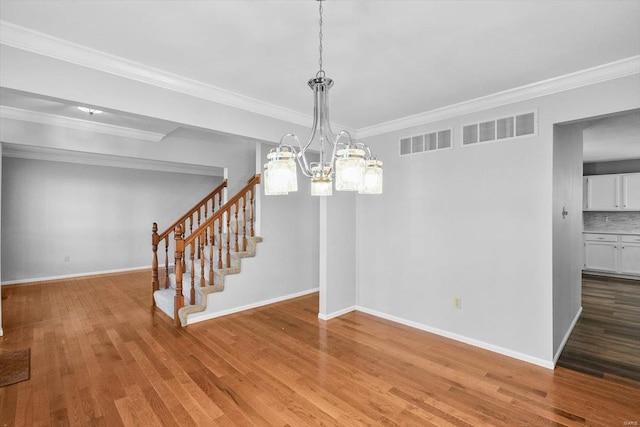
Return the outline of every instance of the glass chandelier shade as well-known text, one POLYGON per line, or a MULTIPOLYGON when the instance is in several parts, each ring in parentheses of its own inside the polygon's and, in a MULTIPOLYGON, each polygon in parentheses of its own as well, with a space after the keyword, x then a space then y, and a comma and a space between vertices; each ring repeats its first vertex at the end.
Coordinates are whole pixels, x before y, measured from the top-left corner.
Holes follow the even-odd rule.
POLYGON ((336 191, 359 191, 363 188, 364 184, 365 162, 364 157, 365 153, 364 150, 356 148, 345 148, 337 151, 337 157, 335 161, 336 181, 336 191))
POLYGON ((267 157, 268 161, 266 170, 267 174, 265 178, 265 192, 268 185, 271 194, 289 194, 287 192, 298 191, 296 165, 293 159, 295 154, 287 147, 279 147, 270 151, 267 157))
POLYGON ((332 196, 332 181, 330 171, 331 171, 330 164, 326 164, 323 168, 319 163, 311 163, 311 170, 313 174, 311 184, 311 195, 318 196, 332 196))
POLYGON ((328 98, 329 90, 333 85, 333 80, 325 76, 322 66, 322 0, 319 0, 320 23, 319 70, 314 78, 308 80, 308 86, 313 90, 314 104, 314 113, 311 134, 304 147, 295 134, 287 134, 282 137, 278 146, 268 153, 264 177, 266 195, 286 194, 292 191, 297 191, 297 175, 295 157, 303 175, 311 179, 311 194, 319 196, 332 195, 332 182, 335 181, 336 191, 357 191, 362 194, 380 194, 382 190, 382 163, 374 158, 369 147, 364 144, 354 142, 348 131, 341 131, 337 136, 332 132, 329 117, 328 98), (307 151, 318 152, 318 161, 310 163, 307 159, 307 151), (297 148, 284 142, 288 139, 292 139, 296 142, 297 148))
POLYGON ((382 166, 382 162, 375 159, 370 159, 365 162, 365 170, 364 174, 363 185, 359 192, 361 194, 382 194, 382 185, 383 179, 382 166))
POLYGON ((264 181, 264 191, 265 195, 284 195, 288 194, 288 191, 281 191, 279 192, 274 190, 271 185, 271 180, 269 179, 269 175, 268 166, 265 162, 264 167, 263 175, 264 181))

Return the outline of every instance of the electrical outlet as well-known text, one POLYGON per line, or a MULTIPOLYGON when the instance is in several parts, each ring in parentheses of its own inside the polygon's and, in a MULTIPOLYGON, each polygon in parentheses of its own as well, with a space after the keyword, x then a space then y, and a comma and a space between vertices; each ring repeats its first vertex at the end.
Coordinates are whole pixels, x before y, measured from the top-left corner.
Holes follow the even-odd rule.
POLYGON ((64 257, 64 262, 69 262, 70 260, 70 256, 68 255, 64 257))
POLYGON ((454 308, 457 309, 461 309, 461 298, 459 297, 455 297, 454 300, 454 308))

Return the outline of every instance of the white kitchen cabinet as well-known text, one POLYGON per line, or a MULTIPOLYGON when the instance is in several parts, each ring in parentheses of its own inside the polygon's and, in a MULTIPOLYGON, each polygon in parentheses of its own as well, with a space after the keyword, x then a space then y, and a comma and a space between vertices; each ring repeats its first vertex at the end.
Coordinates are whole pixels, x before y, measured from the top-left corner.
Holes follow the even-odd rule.
POLYGON ((622 209, 629 210, 640 210, 640 173, 636 174, 624 174, 620 176, 621 183, 622 209))
POLYGON ((584 250, 585 248, 584 259, 584 268, 590 270, 613 272, 617 271, 617 235, 605 235, 593 234, 591 235, 585 235, 584 250))
POLYGON ((640 275, 640 236, 630 236, 622 235, 620 238, 620 251, 619 253, 620 265, 619 269, 621 273, 627 274, 640 275))
POLYGON ((586 186, 587 184, 586 195, 587 199, 586 204, 586 210, 619 210, 619 187, 620 181, 618 175, 599 175, 597 176, 590 176, 586 178, 586 186))
POLYGON ((634 235, 624 235, 600 233, 584 233, 584 269, 596 272, 606 272, 636 276, 640 275, 640 236, 634 235))
POLYGON ((583 210, 592 211, 616 211, 625 210, 636 211, 640 210, 640 173, 602 175, 588 176, 583 178, 583 210))

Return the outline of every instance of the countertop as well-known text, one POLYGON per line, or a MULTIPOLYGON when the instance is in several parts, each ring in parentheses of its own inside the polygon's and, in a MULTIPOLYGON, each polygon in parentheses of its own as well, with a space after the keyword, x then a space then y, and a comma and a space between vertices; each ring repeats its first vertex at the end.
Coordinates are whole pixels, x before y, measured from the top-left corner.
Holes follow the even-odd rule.
POLYGON ((629 235, 640 236, 640 232, 620 231, 614 231, 606 230, 608 231, 590 230, 585 230, 584 229, 583 234, 589 233, 589 234, 593 233, 594 234, 602 234, 623 235, 629 235))

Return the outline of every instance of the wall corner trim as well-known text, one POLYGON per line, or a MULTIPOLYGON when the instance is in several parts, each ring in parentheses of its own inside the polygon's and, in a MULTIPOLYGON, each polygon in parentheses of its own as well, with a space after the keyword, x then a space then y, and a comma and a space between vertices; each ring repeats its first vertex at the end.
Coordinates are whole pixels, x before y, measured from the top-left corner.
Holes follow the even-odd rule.
POLYGON ((368 314, 398 323, 457 341, 487 350, 529 363, 549 369, 554 369, 555 365, 552 360, 547 360, 525 354, 468 337, 429 326, 395 316, 375 310, 360 306, 356 306, 356 310, 368 314))
POLYGON ((320 288, 312 288, 310 289, 285 295, 278 297, 249 304, 217 312, 209 313, 202 316, 196 316, 192 315, 187 318, 187 325, 189 325, 216 318, 252 309, 276 303, 300 297, 318 292, 320 288))
POLYGON ((330 313, 326 314, 318 313, 318 318, 325 321, 341 316, 350 312, 355 311, 357 310, 356 306, 352 306, 330 313))
POLYGON ((582 314, 583 309, 581 305, 565 335, 559 347, 554 356, 553 361, 554 368, 567 342, 577 323, 582 314))
POLYGON ((6 281, 2 281, 1 286, 29 284, 48 281, 56 281, 64 279, 93 276, 127 272, 145 270, 150 270, 151 266, 139 266, 137 267, 123 268, 80 273, 52 276, 32 278, 6 281))

